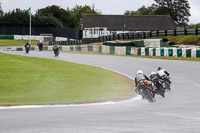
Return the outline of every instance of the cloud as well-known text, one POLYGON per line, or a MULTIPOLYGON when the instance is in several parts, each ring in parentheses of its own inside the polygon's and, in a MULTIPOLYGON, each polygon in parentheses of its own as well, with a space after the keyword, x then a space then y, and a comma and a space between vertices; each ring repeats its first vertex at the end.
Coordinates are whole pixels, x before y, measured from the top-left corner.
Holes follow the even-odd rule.
POLYGON ((189 23, 194 23, 192 24, 200 23, 200 19, 199 15, 200 11, 200 1, 198 0, 190 0, 189 3, 191 8, 190 9, 191 17, 189 17, 190 21, 189 23))

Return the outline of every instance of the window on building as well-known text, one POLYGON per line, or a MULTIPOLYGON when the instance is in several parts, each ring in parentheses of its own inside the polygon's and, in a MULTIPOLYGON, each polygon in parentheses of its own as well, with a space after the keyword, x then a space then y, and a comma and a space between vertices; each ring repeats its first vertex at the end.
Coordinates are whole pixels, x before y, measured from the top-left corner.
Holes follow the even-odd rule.
POLYGON ((116 31, 112 31, 112 35, 115 35, 117 32, 116 31))

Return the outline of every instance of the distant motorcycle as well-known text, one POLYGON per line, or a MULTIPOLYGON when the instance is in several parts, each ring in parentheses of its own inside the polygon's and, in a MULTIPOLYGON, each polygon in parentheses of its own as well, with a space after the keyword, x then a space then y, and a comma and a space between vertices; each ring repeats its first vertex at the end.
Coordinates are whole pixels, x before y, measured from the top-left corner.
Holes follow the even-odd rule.
POLYGON ((55 57, 58 57, 59 53, 59 48, 56 44, 55 46, 54 44, 53 49, 55 57))
POLYGON ((25 45, 26 54, 27 53, 29 53, 31 45, 27 42, 25 45))
POLYGON ((168 72, 164 69, 163 69, 160 67, 159 67, 157 72, 158 76, 159 79, 163 80, 164 85, 166 88, 166 90, 171 90, 171 86, 170 88, 172 82, 170 80, 169 74, 170 76, 169 72, 168 72))
POLYGON ((163 80, 162 80, 157 77, 152 78, 151 80, 156 87, 155 91, 156 91, 157 94, 163 96, 161 97, 165 97, 165 91, 166 87, 163 80))
MULTIPOLYGON (((140 91, 141 89, 143 99, 146 99, 150 102, 155 102, 156 101, 154 97, 155 97, 155 90, 153 82, 145 80, 141 80, 139 83, 140 91)), ((136 91, 136 93, 140 94, 140 93, 136 91)))
POLYGON ((42 51, 43 49, 43 42, 41 41, 40 40, 37 44, 37 45, 39 49, 39 51, 42 51))

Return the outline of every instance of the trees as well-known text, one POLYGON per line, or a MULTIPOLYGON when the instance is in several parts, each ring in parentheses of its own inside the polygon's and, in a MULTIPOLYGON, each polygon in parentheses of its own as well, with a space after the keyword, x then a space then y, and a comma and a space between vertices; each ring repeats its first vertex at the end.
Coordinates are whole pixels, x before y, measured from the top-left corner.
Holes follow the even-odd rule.
MULTIPOLYGON (((83 14, 99 14, 101 13, 96 10, 92 9, 91 7, 86 5, 84 6, 80 6, 76 5, 75 7, 70 10, 69 8, 65 10, 65 9, 58 7, 60 6, 52 5, 54 6, 49 6, 45 8, 37 10, 36 16, 38 19, 38 21, 41 21, 43 23, 47 23, 47 18, 50 19, 54 20, 55 23, 57 27, 70 27, 78 29, 81 29, 81 18, 83 14), (57 19, 57 23, 56 21, 57 19)), ((49 20, 48 23, 50 22, 49 20)))
POLYGON ((136 11, 130 11, 126 10, 124 14, 125 15, 154 15, 154 12, 152 7, 145 7, 144 5, 136 11))
MULTIPOLYGON (((4 23, 21 24, 29 24, 29 19, 28 10, 24 10, 16 9, 15 10, 4 13, 1 19, 0 18, 0 23, 4 23)), ((50 25, 57 27, 63 27, 62 23, 56 18, 51 15, 46 16, 42 15, 41 15, 35 14, 37 15, 32 15, 32 24, 47 25, 45 24, 50 25)))
POLYGON ((175 22, 181 26, 186 26, 187 22, 189 22, 189 16, 191 16, 190 11, 189 12, 190 7, 188 1, 186 0, 155 0, 156 4, 154 4, 151 6, 155 9, 154 10, 155 15, 170 15, 175 22))
POLYGON ((101 13, 96 10, 92 9, 91 7, 86 5, 84 6, 80 6, 76 5, 75 7, 70 10, 69 8, 65 10, 65 9, 60 8, 59 6, 53 5, 54 6, 49 6, 45 8, 41 9, 38 10, 36 14, 37 18, 42 18, 49 17, 57 19, 58 22, 57 23, 56 22, 57 26, 66 27, 70 27, 78 29, 81 29, 81 18, 83 14, 99 14, 101 13))
POLYGON ((17 8, 17 9, 14 10, 6 13, 5 12, 1 21, 5 23, 9 23, 20 24, 28 24, 29 22, 29 20, 28 11, 24 10, 21 10, 17 8))
POLYGON ((52 16, 40 16, 36 15, 36 16, 32 18, 32 22, 33 24, 42 25, 49 25, 57 27, 63 27, 63 24, 54 17, 52 16))
POLYGON ((71 14, 69 10, 66 10, 62 8, 59 7, 61 6, 51 5, 53 6, 49 6, 45 8, 40 9, 36 12, 36 16, 39 18, 43 18, 44 20, 44 18, 55 19, 53 20, 57 23, 56 25, 60 27, 66 27, 71 26, 71 21, 73 21, 72 18, 71 14), (57 21, 57 22, 55 21, 56 19, 57 21))
POLYGON ((188 25, 188 28, 200 28, 200 23, 196 23, 198 24, 192 24, 188 25))
POLYGON ((178 24, 181 26, 186 26, 189 21, 189 16, 191 16, 190 11, 189 12, 190 7, 188 1, 189 0, 155 0, 156 3, 152 4, 152 6, 146 7, 144 5, 136 11, 125 11, 124 15, 170 15, 173 20, 178 24))
POLYGON ((2 11, 1 2, 0 5, 0 22, 2 20, 3 16, 3 9, 2 11))
POLYGON ((73 26, 74 28, 81 29, 81 19, 83 14, 101 14, 101 12, 97 10, 94 10, 94 8, 90 8, 92 7, 86 5, 84 6, 80 6, 76 5, 71 11, 71 13, 73 17, 74 22, 73 23, 74 25, 73 26))
MULTIPOLYGON (((81 19, 83 14, 101 14, 99 11, 95 10, 89 6, 85 5, 86 6, 80 6, 76 5, 75 7, 70 10, 69 8, 65 9, 61 8, 60 6, 52 5, 53 6, 48 6, 44 8, 40 9, 38 9, 35 15, 32 15, 32 24, 47 25, 45 24, 51 25, 57 27, 69 27, 79 29, 81 29, 81 19)), ((7 12, 8 13, 3 13, 3 11, 1 11, 1 3, 0 5, 0 23, 6 23, 25 24, 29 24, 29 20, 28 11, 26 10, 15 9, 15 10, 7 12)))

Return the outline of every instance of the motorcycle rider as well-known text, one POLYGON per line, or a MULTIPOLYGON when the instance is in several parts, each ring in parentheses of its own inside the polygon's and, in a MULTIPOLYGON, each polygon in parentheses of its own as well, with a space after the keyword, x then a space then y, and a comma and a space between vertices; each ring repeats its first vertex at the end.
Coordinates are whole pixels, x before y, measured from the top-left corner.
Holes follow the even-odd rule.
POLYGON ((55 56, 58 56, 59 52, 59 47, 56 43, 53 47, 53 49, 55 56))
MULTIPOLYGON (((170 77, 168 76, 170 75, 169 72, 164 69, 160 67, 158 67, 158 69, 157 74, 160 79, 163 79, 165 77, 170 77)), ((172 82, 169 80, 167 80, 167 78, 165 79, 170 83, 172 82)))
POLYGON ((38 43, 37 44, 37 45, 39 49, 39 51, 42 51, 43 47, 43 43, 40 39, 38 43))
POLYGON ((29 42, 28 41, 25 45, 25 47, 28 46, 30 47, 31 46, 29 42))
POLYGON ((141 89, 139 85, 139 82, 143 80, 149 80, 149 78, 144 74, 142 70, 138 70, 137 73, 137 75, 135 77, 135 84, 136 90, 135 88, 136 93, 141 94, 139 95, 143 95, 142 91, 139 89, 141 89))
POLYGON ((157 94, 162 96, 165 97, 165 95, 164 95, 166 87, 163 80, 159 78, 158 79, 158 74, 156 72, 152 71, 150 75, 150 79, 153 83, 155 86, 155 88, 154 89, 157 94))
MULTIPOLYGON (((163 80, 161 79, 159 77, 158 73, 157 73, 153 71, 152 71, 150 75, 150 80, 154 82, 154 81, 159 78, 160 79, 161 82, 162 80, 161 84, 162 83, 163 88, 165 88, 165 85, 163 84, 163 80)), ((155 84, 156 83, 154 83, 154 84, 155 84)))
POLYGON ((157 76, 156 72, 152 71, 150 75, 150 79, 153 80, 155 78, 157 78, 157 76))
POLYGON ((26 48, 26 53, 28 53, 31 46, 29 42, 27 42, 24 47, 26 48))

